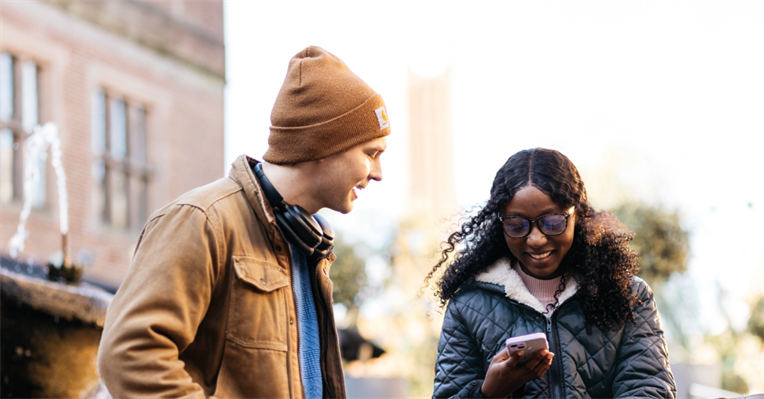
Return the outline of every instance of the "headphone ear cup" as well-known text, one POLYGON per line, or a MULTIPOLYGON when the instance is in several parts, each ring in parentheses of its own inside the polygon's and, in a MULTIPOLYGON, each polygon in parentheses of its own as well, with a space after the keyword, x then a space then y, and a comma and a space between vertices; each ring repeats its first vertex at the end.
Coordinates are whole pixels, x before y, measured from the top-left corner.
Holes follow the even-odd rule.
POLYGON ((333 230, 327 220, 320 215, 316 214, 313 217, 321 227, 322 233, 321 241, 315 249, 315 252, 322 258, 326 257, 330 253, 333 248, 333 244, 334 234, 333 230))
POLYGON ((288 222, 291 228, 307 246, 314 248, 321 243, 322 233, 320 226, 313 217, 304 209, 297 205, 292 205, 287 207, 287 208, 283 215, 288 222))
POLYGON ((278 224, 281 228, 288 242, 294 245, 302 252, 307 256, 311 256, 314 252, 314 248, 307 245, 305 243, 295 232, 292 228, 289 223, 281 212, 275 212, 275 214, 278 224))

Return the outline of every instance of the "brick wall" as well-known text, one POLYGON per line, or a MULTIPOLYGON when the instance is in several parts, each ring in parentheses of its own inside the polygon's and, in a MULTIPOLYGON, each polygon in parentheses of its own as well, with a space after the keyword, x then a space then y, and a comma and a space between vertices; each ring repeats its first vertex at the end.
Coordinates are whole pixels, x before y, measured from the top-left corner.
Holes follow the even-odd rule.
MULTIPOLYGON (((82 249, 93 251, 94 263, 86 269, 85 278, 114 286, 118 285, 125 275, 140 228, 117 230, 100 222, 92 196, 95 185, 91 172, 94 156, 91 150, 91 95, 98 87, 119 94, 129 101, 144 104, 147 111, 147 157, 154 173, 148 189, 149 214, 188 190, 221 177, 224 152, 223 107, 224 72, 220 65, 202 63, 165 52, 87 19, 63 7, 42 1, 2 2, 0 50, 23 55, 36 61, 40 67, 41 122, 53 121, 59 127, 69 199, 69 242, 73 254, 82 249)), ((55 180, 52 168, 48 164, 47 199, 43 209, 33 211, 27 224, 30 234, 22 258, 35 258, 42 262, 60 248, 55 180)), ((220 42, 211 47, 212 41, 185 40, 186 52, 193 53, 194 44, 204 51, 222 53, 222 2, 182 2, 184 8, 167 11, 170 16, 203 31, 220 42)), ((6 252, 9 238, 15 233, 22 203, 4 204, 0 210, 0 251, 6 252)), ((126 12, 120 18, 140 18, 140 14, 126 12)), ((168 7, 176 2, 151 2, 168 7)), ((141 23, 134 20, 125 24, 141 23)))

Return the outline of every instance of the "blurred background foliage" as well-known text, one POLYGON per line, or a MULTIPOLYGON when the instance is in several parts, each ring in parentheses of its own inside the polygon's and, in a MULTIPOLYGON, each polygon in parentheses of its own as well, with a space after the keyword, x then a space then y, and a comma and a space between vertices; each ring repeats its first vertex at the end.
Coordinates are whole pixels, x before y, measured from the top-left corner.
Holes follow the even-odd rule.
POLYGON ((762 343, 764 346, 764 297, 760 297, 753 307, 750 318, 748 322, 748 329, 750 333, 757 337, 762 343))
POLYGON ((634 238, 630 245, 634 250, 638 251, 641 257, 639 277, 643 278, 654 290, 658 290, 663 283, 673 274, 686 271, 690 255, 689 232, 682 227, 680 216, 677 210, 667 210, 660 206, 655 206, 640 202, 629 202, 618 206, 613 213, 634 232, 634 238))
POLYGON ((348 243, 338 234, 334 242, 335 245, 333 251, 337 257, 332 266, 331 278, 334 285, 333 290, 334 303, 343 305, 347 310, 347 323, 349 327, 355 326, 358 315, 358 310, 368 295, 368 290, 364 290, 368 285, 368 280, 365 269, 367 261, 356 253, 356 248, 359 247, 359 252, 365 252, 360 248, 364 245, 361 243, 356 244, 348 243))
MULTIPOLYGON (((642 202, 626 202, 613 209, 614 214, 634 232, 634 238, 630 245, 641 257, 639 277, 644 278, 654 291, 665 329, 671 330, 671 336, 675 344, 671 351, 672 361, 692 362, 694 358, 692 336, 703 330, 703 326, 698 324, 696 315, 699 310, 697 298, 698 293, 689 277, 685 273, 691 256, 690 239, 690 231, 683 226, 685 222, 677 209, 669 210, 660 205, 653 205, 642 202)), ((764 343, 764 296, 752 307, 747 329, 740 331, 735 330, 728 314, 725 313, 727 327, 721 333, 713 334, 707 331, 703 332, 703 340, 713 348, 722 365, 722 389, 743 394, 749 393, 749 386, 745 379, 738 371, 738 357, 750 343, 752 336, 758 337, 759 343, 764 343)), ((719 309, 725 309, 723 289, 718 288, 716 293, 719 309)))

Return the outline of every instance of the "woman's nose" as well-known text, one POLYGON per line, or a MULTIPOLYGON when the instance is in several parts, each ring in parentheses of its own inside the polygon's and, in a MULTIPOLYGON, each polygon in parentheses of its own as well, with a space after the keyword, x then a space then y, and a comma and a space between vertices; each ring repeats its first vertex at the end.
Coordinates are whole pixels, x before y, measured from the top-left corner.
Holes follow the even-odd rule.
POLYGON ((546 244, 547 240, 546 235, 542 233, 535 223, 531 227, 531 231, 527 238, 527 244, 534 248, 539 248, 546 244))

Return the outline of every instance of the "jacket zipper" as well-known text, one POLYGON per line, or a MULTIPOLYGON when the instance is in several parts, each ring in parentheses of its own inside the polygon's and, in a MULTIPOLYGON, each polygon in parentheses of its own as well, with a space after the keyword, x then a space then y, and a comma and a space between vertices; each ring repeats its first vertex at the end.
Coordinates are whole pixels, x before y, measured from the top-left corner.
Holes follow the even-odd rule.
MULTIPOLYGON (((567 300, 559 305, 551 316, 547 317, 542 313, 535 309, 529 306, 512 299, 506 299, 518 306, 528 309, 537 313, 545 318, 546 322, 546 329, 547 335, 551 334, 553 350, 555 354, 561 353, 561 347, 559 342, 559 338, 556 326, 556 315, 564 304, 568 302, 567 300)), ((564 398, 564 386, 562 381, 563 371, 560 357, 556 356, 553 360, 553 365, 550 369, 549 394, 551 398, 564 398), (558 396, 553 395, 553 391, 559 392, 558 396), (559 384, 554 382, 559 381, 559 384)))
POLYGON ((317 296, 324 311, 323 321, 321 331, 321 354, 320 358, 322 373, 322 381, 326 390, 326 397, 331 398, 335 397, 331 389, 331 387, 328 381, 326 365, 326 356, 328 348, 328 336, 327 307, 323 296, 319 290, 318 283, 319 275, 320 271, 318 265, 320 260, 316 262, 314 275, 312 281, 314 296, 317 296))
MULTIPOLYGON (((564 390, 563 373, 561 361, 561 357, 554 356, 551 372, 550 390, 554 387, 557 394, 556 396, 552 395, 553 398, 564 398, 564 390)), ((550 330, 552 335, 554 354, 561 353, 561 347, 557 328, 556 315, 559 312, 554 312, 551 316, 551 318, 547 318, 547 325, 550 330)))

